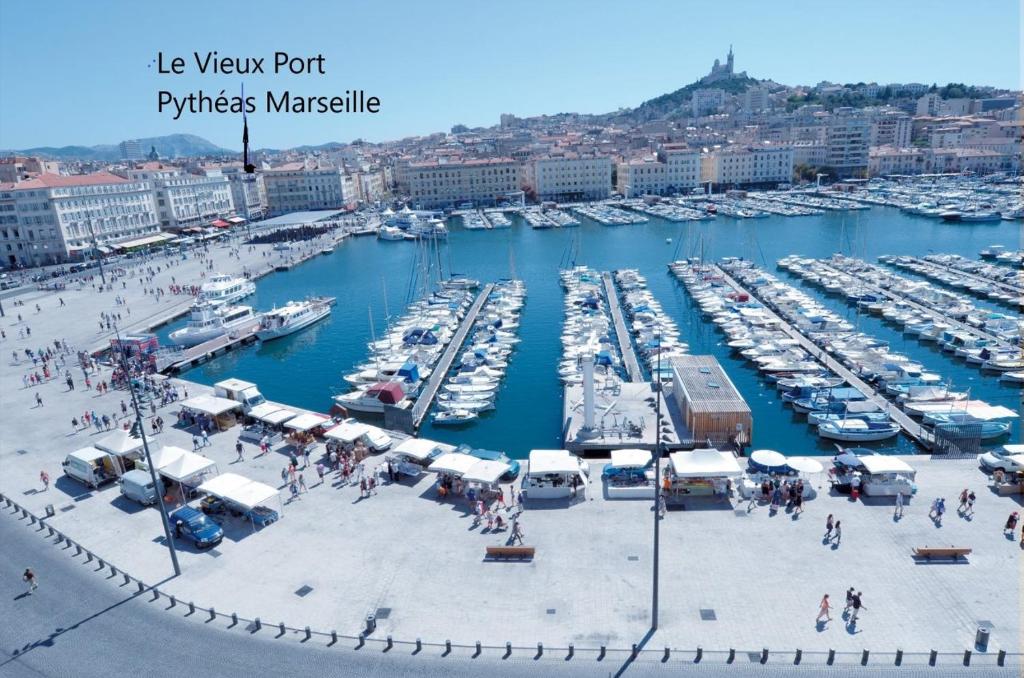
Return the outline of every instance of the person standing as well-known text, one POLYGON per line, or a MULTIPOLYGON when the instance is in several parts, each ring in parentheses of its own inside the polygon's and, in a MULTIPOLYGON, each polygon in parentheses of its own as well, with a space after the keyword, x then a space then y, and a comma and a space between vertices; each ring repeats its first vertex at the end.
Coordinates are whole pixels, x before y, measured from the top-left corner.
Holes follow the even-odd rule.
POLYGON ((209 446, 209 438, 208 433, 205 427, 202 430, 202 439, 203 447, 209 446))
POLYGON ((235 446, 237 454, 236 461, 244 461, 243 447, 243 443, 238 439, 235 446))
POLYGON ((35 398, 37 405, 37 407, 43 407, 43 401, 39 393, 35 393, 35 398))
POLYGON ((972 490, 968 495, 966 508, 965 515, 973 516, 974 512, 974 504, 976 500, 976 495, 972 490))
POLYGON ((47 491, 50 483, 50 478, 48 474, 45 470, 40 470, 40 481, 43 486, 43 491, 47 491))
POLYGON ((513 520, 511 540, 514 544, 517 540, 521 546, 523 543, 523 539, 524 535, 518 518, 513 520))
POLYGON ((894 512, 894 518, 903 518, 904 503, 903 494, 901 491, 898 491, 896 497, 896 502, 894 512))
POLYGON ((38 578, 34 572, 29 568, 26 569, 23 575, 23 580, 27 585, 27 593, 30 594, 34 592, 38 587, 38 578))
POLYGON ((831 540, 833 531, 834 529, 833 514, 828 514, 826 521, 826 527, 825 540, 831 540))
POLYGON ((861 609, 866 609, 862 604, 862 600, 861 598, 862 594, 859 590, 852 598, 852 606, 853 610, 850 619, 850 624, 856 624, 861 609))
POLYGON ((316 471, 318 475, 319 479, 319 484, 323 484, 326 470, 323 464, 319 462, 316 466, 316 471))
POLYGON ((844 616, 848 614, 853 604, 853 598, 855 590, 852 586, 846 591, 845 598, 845 604, 843 612, 844 616))
POLYGON ((837 546, 841 541, 842 532, 841 527, 841 521, 837 520, 835 524, 834 533, 834 542, 837 546))
POLYGON ((832 620, 830 613, 831 607, 828 594, 825 594, 820 603, 819 612, 816 618, 816 622, 821 621, 822 617, 825 617, 825 621, 827 622, 832 620))
POLYGON ((308 488, 304 479, 303 473, 298 475, 298 482, 299 488, 301 492, 308 492, 308 488))

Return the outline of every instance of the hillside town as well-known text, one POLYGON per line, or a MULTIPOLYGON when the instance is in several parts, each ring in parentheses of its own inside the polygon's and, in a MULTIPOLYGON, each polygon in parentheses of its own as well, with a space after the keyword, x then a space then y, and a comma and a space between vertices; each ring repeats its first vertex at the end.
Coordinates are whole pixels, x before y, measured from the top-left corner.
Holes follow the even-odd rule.
POLYGON ((497 125, 481 129, 455 124, 450 131, 380 143, 330 143, 312 149, 256 153, 255 173, 246 173, 236 153, 162 156, 154 144, 147 148, 138 140, 121 141, 117 160, 89 160, 15 154, 0 159, 0 267, 14 268, 82 261, 92 253, 147 246, 202 232, 305 210, 345 209, 403 203, 414 209, 484 208, 512 204, 582 201, 723 192, 732 189, 776 189, 807 182, 828 183, 897 175, 1019 173, 1022 131, 1020 92, 957 84, 869 83, 790 86, 753 78, 737 70, 731 46, 724 62, 716 59, 707 75, 690 85, 627 110, 600 115, 564 114, 525 118, 503 113, 497 125))

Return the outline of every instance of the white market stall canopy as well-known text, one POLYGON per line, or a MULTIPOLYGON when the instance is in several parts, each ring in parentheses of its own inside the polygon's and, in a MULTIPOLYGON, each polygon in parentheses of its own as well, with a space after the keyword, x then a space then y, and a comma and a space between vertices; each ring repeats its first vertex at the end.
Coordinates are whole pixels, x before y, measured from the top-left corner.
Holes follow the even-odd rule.
POLYGON ((330 421, 330 417, 324 415, 313 413, 303 413, 287 420, 283 425, 287 428, 302 432, 309 431, 330 421))
POLYGON ((242 406, 239 402, 225 398, 208 395, 200 395, 188 399, 182 402, 183 406, 189 409, 195 410, 215 417, 242 406))
POLYGON ((118 456, 123 456, 140 449, 144 446, 140 437, 133 437, 129 431, 122 429, 118 429, 95 444, 96 448, 118 456))
POLYGON ((296 416, 296 413, 275 404, 264 402, 253 407, 246 413, 252 418, 269 423, 275 424, 296 416))
POLYGON ((440 452, 441 448, 438 443, 426 439, 416 438, 409 438, 398 445, 393 452, 422 462, 430 458, 436 452, 440 452))
POLYGON ((154 468, 159 471, 164 466, 168 465, 176 459, 181 456, 189 453, 182 448, 174 446, 163 446, 161 449, 151 455, 154 468))
POLYGON ((109 453, 91 446, 80 449, 73 452, 69 455, 86 462, 92 462, 107 457, 109 453))
POLYGON ((477 462, 462 475, 463 480, 470 482, 475 482, 483 484, 493 484, 497 482, 501 476, 508 472, 511 468, 509 464, 503 462, 492 460, 477 460, 477 462))
POLYGON ((824 468, 822 464, 817 460, 809 457, 788 457, 786 463, 787 466, 796 471, 810 474, 823 472, 824 468))
POLYGON ((210 472, 216 468, 216 462, 206 457, 190 452, 182 450, 183 454, 173 459, 168 463, 158 467, 159 473, 165 477, 180 483, 201 474, 210 472))
POLYGON ((678 477, 725 477, 742 475, 742 469, 732 453, 724 452, 714 449, 698 449, 700 450, 674 452, 670 456, 673 473, 678 477))
POLYGON ((859 456, 859 461, 870 474, 895 473, 914 474, 914 469, 905 462, 895 456, 875 454, 859 456))
POLYGON ((653 456, 651 451, 639 449, 622 449, 611 451, 611 466, 617 468, 644 468, 653 462, 653 456))
POLYGON ((257 506, 264 504, 271 499, 280 498, 278 490, 266 484, 254 481, 234 473, 225 473, 206 481, 199 486, 199 491, 213 495, 242 507, 247 510, 251 510, 257 506))
POLYGON ((581 469, 580 459, 564 449, 550 450, 537 449, 530 451, 528 473, 529 475, 562 474, 575 474, 581 469))
POLYGON ((456 452, 441 454, 430 466, 430 470, 437 472, 444 472, 462 476, 476 464, 481 460, 469 455, 456 452))
POLYGON ((345 421, 325 432, 324 437, 348 444, 353 443, 369 431, 369 425, 351 421, 345 421))
POLYGON ((768 449, 759 449, 752 452, 749 458, 756 464, 767 467, 781 467, 787 465, 787 458, 779 452, 768 449))

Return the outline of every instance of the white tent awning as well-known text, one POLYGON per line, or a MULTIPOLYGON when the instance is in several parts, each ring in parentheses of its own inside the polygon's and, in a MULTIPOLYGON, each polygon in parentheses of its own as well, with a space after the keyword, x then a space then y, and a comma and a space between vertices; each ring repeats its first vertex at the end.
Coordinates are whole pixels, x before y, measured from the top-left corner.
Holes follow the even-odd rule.
POLYGON ((701 449, 687 452, 673 452, 670 457, 673 473, 678 477, 728 477, 742 475, 742 469, 732 453, 724 452, 714 449, 701 449))
POLYGON ((914 470, 911 466, 897 457, 889 455, 872 454, 858 457, 860 462, 870 474, 895 473, 902 473, 913 474, 914 470))
POLYGON ((824 469, 823 465, 818 460, 808 457, 788 457, 785 464, 792 469, 804 473, 821 473, 824 469))
POLYGON ((133 437, 129 431, 123 429, 119 429, 95 443, 95 447, 118 456, 123 456, 142 448, 143 444, 141 438, 137 437, 133 437))
POLYGON ((581 466, 580 459, 566 450, 562 449, 552 450, 536 449, 530 451, 528 473, 532 476, 539 476, 547 474, 573 474, 579 472, 581 466))
POLYGON ((403 455, 407 457, 421 462, 428 459, 441 449, 438 443, 430 440, 419 438, 409 438, 398 445, 393 451, 394 454, 403 455))
POLYGON ((264 402, 252 407, 247 413, 250 417, 261 420, 267 415, 281 410, 281 407, 272 403, 264 402))
POLYGON ((251 510, 257 506, 267 503, 271 499, 280 497, 278 490, 270 486, 233 473, 224 473, 208 480, 201 484, 198 488, 201 492, 213 495, 237 505, 246 510, 251 510))
POLYGON ((293 430, 305 432, 313 429, 330 421, 330 417, 324 415, 313 413, 303 413, 287 420, 284 424, 285 427, 293 430))
POLYGON ((430 465, 430 469, 436 472, 445 472, 457 475, 462 476, 480 460, 472 456, 461 453, 454 452, 441 455, 430 465))
POLYGON ((183 407, 202 412, 211 416, 218 416, 229 411, 240 407, 241 403, 230 399, 207 395, 200 395, 188 399, 182 402, 183 407))
POLYGON ((164 476, 179 483, 183 482, 203 473, 208 472, 216 467, 216 463, 209 458, 183 450, 183 454, 175 458, 165 465, 158 467, 159 473, 164 476))
POLYGON ((639 449, 620 449, 611 451, 611 466, 617 468, 643 468, 653 462, 653 455, 651 451, 639 449))
POLYGON ((508 472, 511 467, 507 463, 491 460, 477 460, 478 461, 462 475, 463 480, 470 482, 476 482, 486 484, 493 484, 497 482, 501 476, 508 472))

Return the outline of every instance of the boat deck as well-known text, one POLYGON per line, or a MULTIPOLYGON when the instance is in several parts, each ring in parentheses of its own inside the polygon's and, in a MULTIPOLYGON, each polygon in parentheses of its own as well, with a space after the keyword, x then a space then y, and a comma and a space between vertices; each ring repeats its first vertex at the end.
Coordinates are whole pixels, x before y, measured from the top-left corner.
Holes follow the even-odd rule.
POLYGON ((806 349, 812 357, 831 371, 840 376, 891 417, 912 440, 927 449, 931 449, 935 443, 934 435, 904 412, 900 410, 868 384, 858 377, 841 363, 778 315, 760 298, 745 288, 718 266, 715 267, 716 272, 720 273, 725 281, 740 293, 744 293, 764 304, 767 314, 779 323, 780 329, 806 349))
POLYGON ((466 314, 454 336, 434 368, 427 382, 413 406, 411 413, 413 426, 418 428, 429 409, 432 402, 437 392, 447 375, 455 356, 461 348, 468 333, 473 326, 480 311, 494 287, 494 283, 488 283, 479 294, 466 314))
POLYGON ((622 311, 612 277, 609 272, 602 272, 602 278, 610 311, 614 325, 622 359, 630 382, 636 383, 644 381, 643 374, 631 341, 631 335, 626 326, 622 311))

